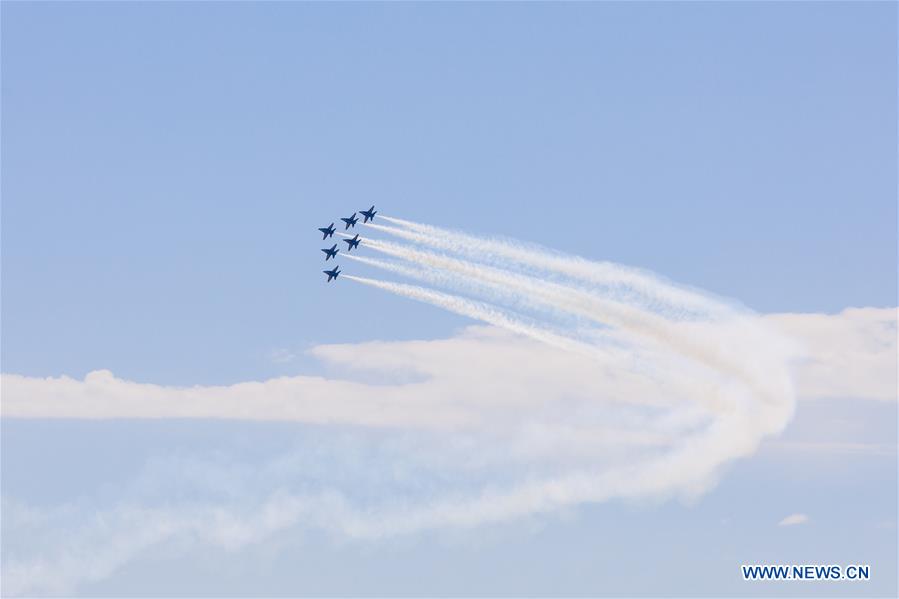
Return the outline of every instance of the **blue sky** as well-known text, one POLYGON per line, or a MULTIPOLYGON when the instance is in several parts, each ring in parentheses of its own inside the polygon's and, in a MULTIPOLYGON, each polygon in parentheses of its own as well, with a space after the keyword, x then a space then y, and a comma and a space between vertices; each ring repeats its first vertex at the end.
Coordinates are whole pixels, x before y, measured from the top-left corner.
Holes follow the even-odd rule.
MULTIPOLYGON (((477 234, 512 237, 588 258, 631 265, 738 302, 759 313, 826 313, 896 306, 896 5, 888 3, 252 4, 3 3, 2 10, 2 372, 27 377, 74 377, 106 368, 122 379, 168 386, 223 385, 295 375, 341 376, 341 367, 303 353, 318 345, 451 338, 472 320, 348 281, 323 285, 317 228, 374 203, 386 214, 477 234)), ((857 593, 895 594, 896 428, 896 403, 859 395, 801 402, 784 438, 719 471, 720 483, 696 499, 617 500, 460 531, 429 532, 368 543, 281 533, 246 549, 167 552, 151 546, 105 577, 68 590, 87 594, 172 593, 365 594, 625 594, 631 589, 615 572, 640 579, 637 594, 753 594, 735 575, 742 560, 869 560, 888 572, 857 593), (865 444, 857 453, 790 453, 789 442, 865 444), (794 512, 811 513, 809 525, 777 528, 777 521, 794 512)), ((308 424, 184 420, 3 419, 3 499, 48 509, 75 504, 77 513, 147 498, 146 485, 177 498, 208 494, 158 474, 185 460, 265 465, 285 453, 319 451, 355 476, 360 464, 346 446, 323 448, 308 424)), ((847 587, 772 588, 774 594, 847 592, 847 587)), ((341 259, 344 272, 389 278, 373 268, 341 259)), ((18 556, 18 540, 4 533, 4 559, 18 556)), ((344 433, 367 448, 372 432, 344 433)))

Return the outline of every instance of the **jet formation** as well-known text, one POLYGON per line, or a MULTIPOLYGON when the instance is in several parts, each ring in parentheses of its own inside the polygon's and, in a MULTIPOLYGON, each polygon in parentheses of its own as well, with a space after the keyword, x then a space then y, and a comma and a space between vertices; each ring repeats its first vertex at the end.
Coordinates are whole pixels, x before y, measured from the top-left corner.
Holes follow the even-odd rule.
MULTIPOLYGON (((358 213, 363 217, 363 224, 373 221, 377 212, 373 204, 368 210, 362 210, 354 213, 348 218, 340 218, 345 224, 345 231, 357 224, 359 220, 358 213)), ((347 244, 346 252, 349 252, 358 248, 362 240, 358 233, 354 237, 342 240, 347 244)), ((331 248, 322 248, 321 250, 325 255, 325 262, 336 257, 340 250, 335 242, 331 248)), ((333 221, 329 226, 317 228, 323 235, 322 240, 332 237, 336 231, 333 221)), ((327 282, 337 279, 340 273, 339 266, 335 266, 332 270, 325 270, 321 271, 327 276, 327 282)))

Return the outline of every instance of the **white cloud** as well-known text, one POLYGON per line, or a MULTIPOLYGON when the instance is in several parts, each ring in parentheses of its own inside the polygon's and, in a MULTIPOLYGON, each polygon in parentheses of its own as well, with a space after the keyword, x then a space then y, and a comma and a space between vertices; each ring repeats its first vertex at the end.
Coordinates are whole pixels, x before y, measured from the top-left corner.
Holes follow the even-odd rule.
MULTIPOLYGON (((2 416, 6 417, 43 418, 213 418, 260 420, 293 420, 314 423, 344 423, 368 426, 401 426, 448 428, 479 425, 493 410, 547 403, 564 398, 589 398, 606 404, 616 402, 662 405, 672 400, 659 390, 658 382, 611 361, 605 364, 488 327, 471 327, 455 338, 432 341, 376 342, 351 345, 323 345, 310 350, 312 355, 351 371, 371 370, 396 383, 372 385, 312 376, 287 377, 225 386, 173 387, 126 381, 103 369, 88 373, 82 381, 65 376, 41 378, 2 374, 2 416)), ((764 318, 799 342, 807 355, 792 365, 800 399, 825 397, 896 400, 896 309, 847 309, 840 314, 773 314, 764 318)), ((715 393, 714 385, 694 391, 715 393)))
POLYGON ((805 524, 809 521, 809 517, 805 514, 800 513, 796 513, 785 517, 778 524, 778 526, 791 526, 805 524))
POLYGON ((849 308, 836 315, 820 314, 779 314, 766 317, 787 334, 801 342, 806 358, 795 366, 797 393, 800 398, 811 399, 820 398, 897 400, 897 308, 849 308))

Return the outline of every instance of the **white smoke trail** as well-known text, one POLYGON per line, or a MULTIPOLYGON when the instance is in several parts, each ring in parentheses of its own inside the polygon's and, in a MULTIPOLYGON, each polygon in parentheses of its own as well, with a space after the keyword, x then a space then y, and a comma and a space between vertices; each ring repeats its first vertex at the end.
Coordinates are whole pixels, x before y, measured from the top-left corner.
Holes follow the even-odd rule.
POLYGON ((369 238, 366 245, 383 253, 431 268, 434 273, 452 273, 460 276, 454 278, 446 277, 440 280, 462 286, 473 280, 483 283, 497 293, 507 297, 512 297, 538 305, 575 313, 588 318, 599 324, 608 324, 653 336, 665 325, 662 318, 647 310, 637 308, 619 301, 611 300, 594 292, 590 293, 574 285, 557 283, 495 267, 414 249, 403 245, 369 238))
MULTIPOLYGON (((345 476, 355 463, 369 474, 370 462, 338 456, 321 476, 325 491, 290 495, 284 489, 308 489, 309 472, 301 468, 289 476, 280 458, 273 465, 260 501, 229 510, 217 507, 183 518, 165 508, 134 513, 161 523, 142 535, 129 514, 105 516, 71 541, 66 533, 53 547, 64 547, 54 560, 18 558, 4 563, 4 574, 23 594, 48 588, 45 579, 67 565, 63 584, 74 585, 88 573, 112 571, 149 544, 206 535, 206 542, 240 546, 291 527, 320 527, 356 538, 372 538, 451 526, 473 526, 610 498, 692 496, 710 489, 725 462, 753 453, 764 437, 781 431, 793 412, 793 396, 787 364, 793 348, 747 311, 694 290, 685 289, 647 273, 608 263, 594 263, 507 241, 483 238, 390 218, 398 227, 368 226, 420 244, 425 248, 367 238, 359 246, 391 256, 396 262, 345 252, 350 260, 469 295, 345 274, 344 279, 438 307, 539 342, 487 330, 450 340, 361 344, 318 349, 342 366, 416 372, 417 381, 370 385, 313 376, 206 389, 170 389, 118 381, 109 373, 94 373, 83 380, 4 380, 4 393, 11 389, 14 406, 32 406, 42 393, 56 411, 155 414, 161 405, 169 414, 220 415, 225 405, 244 414, 273 409, 298 421, 392 427, 389 437, 415 430, 426 431, 388 452, 379 486, 401 465, 416 485, 358 490, 366 476, 345 476), (96 563, 97 547, 116 547, 96 563), (520 313, 522 307, 538 314, 529 319, 520 313)), ((236 488, 258 490, 256 470, 236 488)))
POLYGON ((459 232, 387 216, 381 218, 404 228, 391 227, 369 222, 365 226, 424 245, 488 262, 492 261, 509 262, 539 270, 565 275, 584 283, 593 283, 621 293, 625 288, 638 293, 643 299, 652 301, 651 306, 663 313, 673 312, 676 317, 690 311, 699 311, 709 316, 733 311, 734 306, 725 304, 722 300, 664 281, 657 276, 634 268, 608 262, 597 262, 578 257, 561 255, 535 245, 529 245, 497 239, 486 239, 459 232))
MULTIPOLYGON (((590 292, 574 284, 557 283, 495 267, 419 250, 404 245, 380 240, 366 239, 367 246, 383 253, 417 264, 422 268, 414 269, 392 263, 376 262, 371 264, 403 275, 456 289, 482 291, 491 301, 506 302, 535 309, 547 310, 557 315, 566 314, 589 319, 597 324, 614 326, 616 330, 650 339, 655 345, 655 349, 664 346, 675 349, 678 353, 699 361, 714 369, 740 379, 763 396, 780 393, 782 380, 771 390, 768 378, 760 379, 747 372, 741 356, 725 350, 718 341, 699 338, 697 326, 692 327, 663 318, 651 310, 607 298, 595 291, 590 292)), ((728 320, 723 319, 727 306, 718 306, 720 327, 743 328, 743 337, 754 333, 751 319, 743 312, 731 312, 728 320)))
MULTIPOLYGON (((743 407, 751 396, 759 417, 747 417, 750 430, 756 424, 754 439, 781 430, 793 413, 793 392, 787 362, 796 355, 794 347, 745 309, 694 290, 682 288, 649 273, 607 262, 593 262, 577 257, 570 257, 510 240, 487 239, 391 217, 383 217, 400 228, 368 223, 368 227, 460 256, 455 257, 376 239, 366 239, 366 246, 407 263, 374 262, 370 264, 434 284, 475 293, 493 303, 493 313, 504 314, 502 306, 524 306, 558 315, 586 318, 595 323, 612 327, 612 332, 593 345, 607 347, 610 337, 622 342, 634 355, 653 356, 649 371, 678 390, 683 390, 685 376, 707 381, 706 390, 725 381, 734 386, 724 409, 747 414, 743 407), (595 286, 584 285, 582 279, 595 286)), ((556 328, 556 336, 580 338, 584 331, 556 328)), ((709 402, 694 398, 708 407, 709 402)), ((721 407, 717 396, 714 405, 721 407)))
POLYGON ((613 350, 591 346, 557 333, 549 329, 530 325, 505 311, 485 303, 472 301, 465 298, 412 285, 384 281, 351 275, 345 275, 346 279, 382 289, 405 297, 440 307, 452 312, 520 334, 562 349, 594 357, 612 358, 613 350))

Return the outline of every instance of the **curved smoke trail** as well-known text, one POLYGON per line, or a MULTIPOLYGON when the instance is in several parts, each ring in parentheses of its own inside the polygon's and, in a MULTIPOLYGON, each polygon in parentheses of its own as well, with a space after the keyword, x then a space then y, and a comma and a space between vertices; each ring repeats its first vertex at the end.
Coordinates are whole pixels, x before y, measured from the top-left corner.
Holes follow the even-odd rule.
POLYGON ((398 227, 369 223, 368 227, 415 243, 418 247, 376 239, 365 239, 364 246, 397 259, 390 262, 356 255, 351 257, 368 265, 478 298, 478 310, 471 310, 470 299, 420 287, 359 278, 355 280, 546 341, 545 330, 551 330, 552 345, 559 347, 595 348, 598 361, 621 351, 635 357, 629 369, 654 380, 684 406, 700 406, 714 417, 704 432, 685 438, 685 452, 707 465, 707 475, 725 461, 753 450, 764 436, 780 432, 793 413, 794 400, 788 364, 795 355, 793 345, 738 304, 671 283, 648 272, 607 262, 593 262, 509 240, 489 239, 391 217, 383 217, 398 227), (537 336, 512 311, 524 308, 537 312, 537 336))
MULTIPOLYGON (((694 496, 713 486, 724 463, 754 452, 764 437, 781 432, 792 414, 794 401, 789 372, 794 347, 745 308, 697 290, 684 288, 645 271, 574 257, 509 240, 488 239, 388 217, 393 226, 370 223, 366 226, 401 239, 403 243, 365 238, 357 252, 342 254, 356 263, 422 282, 418 286, 345 273, 341 278, 435 306, 492 325, 447 340, 358 344, 317 348, 341 366, 400 372, 402 380, 378 384, 319 377, 291 377, 219 388, 168 388, 119 380, 110 373, 93 373, 83 380, 4 380, 4 392, 12 388, 15 406, 32 406, 36 389, 50 388, 45 401, 67 414, 115 413, 219 417, 224 413, 261 417, 269 411, 292 420, 317 423, 352 423, 376 458, 360 460, 357 447, 327 449, 331 431, 287 460, 276 458, 260 479, 255 467, 233 486, 259 494, 243 503, 192 510, 188 518, 166 507, 127 507, 100 514, 99 523, 67 530, 54 558, 17 559, 3 563, 4 583, 25 594, 40 590, 63 594, 70 585, 115 571, 141 550, 169 539, 193 539, 239 547, 292 527, 320 528, 355 538, 372 538, 451 526, 474 526, 611 498, 694 496), (328 467, 294 468, 291 463, 325 451, 328 467), (47 586, 46 579, 62 569, 60 587, 47 586), (365 256, 365 247, 389 256, 390 261, 365 256)), ((229 480, 230 473, 208 478, 229 480)))
MULTIPOLYGON (((638 288, 609 291, 589 290, 574 282, 552 281, 518 272, 506 260, 505 269, 499 266, 502 262, 486 265, 381 240, 367 239, 366 246, 417 266, 416 268, 385 262, 369 262, 374 266, 438 285, 479 294, 491 302, 547 311, 552 314, 587 319, 595 325, 612 328, 604 332, 604 337, 640 336, 644 341, 633 345, 645 345, 648 340, 656 348, 667 348, 740 380, 765 399, 778 396, 789 383, 782 378, 771 381, 770 372, 758 376, 742 352, 734 351, 734 343, 771 344, 777 337, 751 314, 710 298, 701 298, 691 291, 691 306, 706 304, 707 320, 699 322, 695 313, 688 319, 675 320, 669 308, 664 315, 648 307, 648 302, 632 301, 648 288, 655 297, 664 297, 667 305, 672 306, 686 292, 662 280, 652 280, 648 274, 641 272, 638 288), (714 323, 715 337, 707 335, 709 323, 714 323), (725 328, 732 332, 724 337, 720 334, 725 328)), ((454 236, 452 246, 461 255, 476 255, 482 241, 474 240, 468 250, 459 250, 470 237, 444 232, 443 237, 454 236)), ((517 249, 512 242, 489 241, 495 255, 517 256, 517 249)), ((598 268, 604 272, 616 270, 615 264, 604 263, 598 268)), ((576 258, 576 263, 589 269, 590 263, 576 258)), ((377 227, 382 230, 393 231, 388 227, 377 227)))

